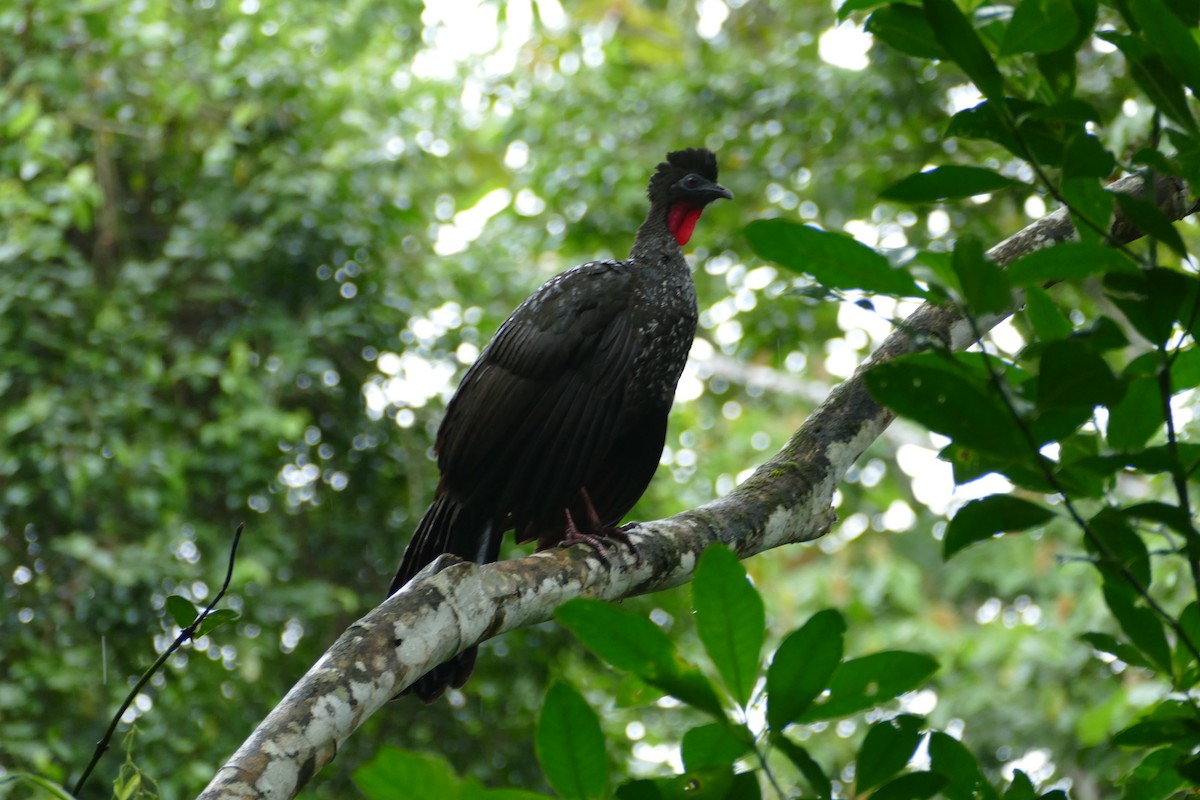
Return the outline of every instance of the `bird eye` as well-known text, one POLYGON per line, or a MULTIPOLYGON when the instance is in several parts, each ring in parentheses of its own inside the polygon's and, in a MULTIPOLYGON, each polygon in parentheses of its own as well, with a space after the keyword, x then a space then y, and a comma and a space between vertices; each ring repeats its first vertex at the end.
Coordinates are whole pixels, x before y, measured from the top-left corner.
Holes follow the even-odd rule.
POLYGON ((684 187, 690 189, 695 189, 700 185, 701 181, 695 174, 689 174, 684 180, 684 187))

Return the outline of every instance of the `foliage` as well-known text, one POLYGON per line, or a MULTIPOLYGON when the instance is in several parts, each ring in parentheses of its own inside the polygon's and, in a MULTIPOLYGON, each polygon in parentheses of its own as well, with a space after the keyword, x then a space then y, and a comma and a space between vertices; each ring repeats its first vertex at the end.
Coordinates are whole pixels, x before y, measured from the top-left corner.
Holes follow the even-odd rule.
MULTIPOLYGON (((1075 93, 1075 52, 1082 40, 1072 33, 1096 21, 1095 3, 1045 4, 1032 0, 1021 2, 1007 25, 976 25, 950 0, 925 0, 923 21, 893 30, 897 19, 915 20, 916 11, 891 8, 870 29, 905 53, 955 61, 987 99, 951 120, 948 131, 958 136, 990 140, 1020 156, 1049 193, 1067 203, 1084 243, 1031 254, 1003 272, 987 260, 976 240, 962 236, 953 247, 950 263, 931 283, 932 293, 952 298, 973 326, 980 349, 963 354, 939 350, 902 357, 872 369, 867 378, 875 397, 902 415, 949 438, 941 456, 953 463, 959 484, 989 473, 1003 475, 1018 494, 994 494, 963 505, 945 531, 945 558, 999 534, 1044 527, 1057 518, 1076 534, 1100 580, 1101 595, 1124 639, 1102 631, 1079 634, 1119 673, 1137 666, 1157 697, 1134 722, 1108 736, 1111 746, 1140 749, 1140 764, 1118 779, 1127 797, 1168 797, 1200 780, 1194 765, 1200 709, 1175 697, 1190 696, 1200 678, 1197 630, 1191 627, 1200 593, 1200 534, 1193 524, 1190 481, 1196 462, 1185 438, 1195 380, 1185 365, 1195 359, 1200 290, 1182 236, 1152 202, 1107 191, 1102 184, 1119 160, 1085 125, 1101 115, 1075 93), (976 318, 1013 308, 1024 289, 1030 292, 1021 349, 1009 354, 983 342, 976 318), (1085 315, 1045 293, 1048 282, 1089 280, 1095 275, 1110 306, 1085 315), (1137 250, 1110 240, 1106 232, 1114 207, 1150 238, 1137 250), (1002 73, 997 56, 1040 54, 1028 63, 1010 62, 1002 73), (1118 249, 1100 257, 1096 241, 1118 249), (1121 482, 1139 484, 1139 491, 1124 492, 1121 482), (1064 47, 1066 58, 1043 57, 1064 47)), ((1155 107, 1148 140, 1133 161, 1190 179, 1198 177, 1186 154, 1196 149, 1196 127, 1187 104, 1175 102, 1200 79, 1200 45, 1183 31, 1197 23, 1187 12, 1150 0, 1120 7, 1129 32, 1101 34, 1131 60, 1131 74, 1155 107), (1160 131, 1160 114, 1178 126, 1160 131)), ((981 168, 949 165, 901 180, 882 195, 914 203, 965 196, 1008 186, 1006 177, 981 168)), ((789 264, 804 262, 805 250, 793 239, 789 264)), ((755 245, 765 257, 772 253, 771 241, 755 245)))
MULTIPOLYGON (((681 734, 682 774, 674 777, 630 780, 615 788, 615 797, 633 800, 682 797, 743 798, 762 796, 760 785, 771 785, 778 796, 800 796, 791 784, 800 779, 814 798, 874 791, 873 796, 918 798, 942 792, 949 796, 999 797, 970 751, 950 735, 930 729, 922 716, 894 711, 895 701, 923 684, 939 665, 931 657, 911 651, 883 651, 845 660, 842 653, 847 624, 833 608, 820 611, 784 639, 773 655, 763 680, 759 651, 763 637, 762 601, 733 552, 719 545, 709 548, 698 562, 693 589, 698 629, 708 633, 700 638, 719 681, 711 682, 697 665, 686 664, 657 627, 638 616, 595 600, 575 599, 560 608, 559 617, 591 650, 648 685, 657 687, 704 714, 707 720, 681 734), (789 729, 795 722, 821 726, 869 709, 877 719, 864 735, 851 781, 831 777, 789 729), (703 691, 675 692, 663 686, 664 663, 676 674, 686 672, 703 691), (925 769, 907 770, 918 757, 928 762, 925 769), (728 646, 756 638, 759 646, 728 646), (626 632, 615 643, 614 632, 626 632), (748 672, 732 667, 738 661, 748 672), (719 697, 714 709, 709 699, 719 697)), ((547 693, 537 733, 539 757, 559 797, 583 800, 607 796, 606 754, 597 714, 576 691, 556 683, 547 693), (542 742, 554 742, 555 753, 551 757, 542 742)), ((1025 774, 1017 770, 1011 784, 1024 797, 1057 800, 1064 795, 1056 790, 1037 795, 1025 774)), ((428 760, 426 756, 393 752, 386 762, 399 771, 428 760)), ((367 793, 374 800, 398 796, 392 789, 367 793)), ((435 784, 392 781, 389 786, 435 784)), ((359 772, 376 775, 377 766, 359 772)))
POLYGON ((1193 232, 1103 188, 1115 168, 1140 167, 1197 179, 1195 12, 1186 3, 1022 0, 1013 7, 850 0, 837 10, 876 37, 863 70, 823 61, 823 40, 836 21, 828 3, 579 3, 511 1, 444 13, 412 3, 213 2, 20 1, 0 8, 0 225, 0 572, 6 575, 0 627, 0 794, 25 798, 77 778, 122 696, 179 632, 171 595, 204 607, 237 521, 248 529, 225 609, 240 616, 172 656, 120 725, 140 728, 125 767, 109 757, 83 795, 154 781, 165 798, 193 794, 342 628, 376 604, 435 479, 428 452, 442 402, 477 349, 522 296, 563 266, 622 251, 639 219, 646 172, 671 147, 702 143, 716 149, 737 202, 707 214, 693 252, 702 306, 700 339, 680 393, 659 477, 633 516, 649 518, 701 503, 727 490, 902 318, 910 297, 950 297, 975 314, 996 309, 1010 290, 1024 290, 1027 305, 981 354, 922 353, 874 377, 881 400, 929 430, 960 486, 954 505, 989 494, 1002 474, 1018 502, 987 501, 948 530, 927 434, 899 422, 839 487, 840 526, 816 546, 772 553, 750 563, 776 653, 762 686, 751 596, 696 612, 710 620, 743 621, 736 637, 714 622, 692 627, 688 593, 675 591, 630 604, 645 636, 612 673, 551 626, 521 632, 485 647, 472 684, 431 709, 401 703, 370 721, 311 791, 323 797, 372 792, 359 765, 390 769, 382 743, 442 752, 373 785, 405 779, 467 795, 546 789, 529 745, 539 699, 555 674, 585 689, 625 785, 685 792, 690 778, 664 778, 679 747, 719 790, 742 754, 731 756, 758 697, 771 758, 814 792, 859 781, 879 798, 1002 786, 1015 799, 1069 786, 1074 795, 1168 796, 1194 779, 1194 707, 1180 699, 1197 679, 1194 528, 1190 517, 1196 279, 1183 259, 1193 232), (1082 241, 994 271, 977 244, 1013 232, 1054 202, 1068 202, 1082 241), (879 665, 844 655, 911 649, 941 664, 907 712, 864 693, 879 665), (1116 204, 1154 239, 1114 255, 1102 236, 1116 204), (836 726, 814 716, 817 696, 843 673, 836 726), (941 768, 904 772, 901 756, 917 734, 941 768), (467 42, 456 17, 495 35, 467 42), (797 687, 790 700, 770 702, 772 684, 797 687))

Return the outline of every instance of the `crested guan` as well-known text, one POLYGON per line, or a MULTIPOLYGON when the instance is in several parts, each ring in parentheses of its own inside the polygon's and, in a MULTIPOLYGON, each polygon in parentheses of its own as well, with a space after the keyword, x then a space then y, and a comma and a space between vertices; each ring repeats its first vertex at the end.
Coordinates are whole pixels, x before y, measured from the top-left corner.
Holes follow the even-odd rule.
MULTIPOLYGON (((691 272, 681 252, 707 203, 734 195, 718 183, 716 156, 705 148, 670 152, 648 182, 649 211, 636 236, 629 259, 588 262, 555 276, 524 301, 502 325, 464 377, 447 408, 435 445, 441 478, 432 504, 419 524, 390 588, 392 594, 435 558, 445 552, 480 563, 496 561, 504 532, 513 529, 518 543, 537 539, 539 549, 576 541, 598 543, 624 535, 614 527, 639 499, 653 476, 663 451, 669 410, 693 340, 697 317, 697 298, 691 272)), ((448 686, 460 687, 471 674, 477 650, 472 647, 424 675, 410 687, 423 701, 433 702, 448 686)))

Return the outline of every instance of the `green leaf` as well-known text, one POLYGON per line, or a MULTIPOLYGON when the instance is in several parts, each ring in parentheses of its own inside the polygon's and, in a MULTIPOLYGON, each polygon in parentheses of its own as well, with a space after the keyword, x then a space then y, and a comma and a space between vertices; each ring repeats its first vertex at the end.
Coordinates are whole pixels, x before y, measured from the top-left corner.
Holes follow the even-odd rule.
POLYGON ((919 58, 944 60, 947 56, 945 51, 938 45, 928 21, 921 9, 904 3, 893 3, 876 10, 865 22, 865 31, 902 53, 919 58))
POLYGON ((1013 305, 1012 291, 1004 272, 993 262, 986 258, 982 244, 976 239, 964 237, 956 241, 952 257, 952 265, 969 309, 972 313, 981 314, 1004 312, 1013 305))
POLYGON ((548 690, 536 728, 535 750, 546 779, 559 795, 570 800, 583 800, 608 796, 608 772, 604 740, 598 717, 578 691, 566 683, 556 682, 548 690))
POLYGON ((1106 435, 1109 446, 1116 451, 1135 450, 1143 446, 1164 424, 1160 389, 1156 381, 1148 378, 1130 380, 1123 399, 1110 409, 1106 435))
POLYGON ((839 23, 846 21, 854 11, 865 11, 885 4, 888 0, 847 0, 837 9, 837 19, 839 23))
POLYGON ((1112 407, 1124 396, 1125 384, 1115 376, 1107 363, 1081 340, 1072 338, 1049 342, 1041 354, 1037 388, 1037 404, 1040 409, 1093 408, 1098 405, 1112 407))
POLYGON ((1053 472, 1056 465, 1040 453, 1034 458, 1019 462, 1015 462, 951 443, 939 453, 939 457, 951 464, 955 483, 961 485, 993 472, 1003 475, 1020 488, 1035 492, 1048 493, 1057 491, 1056 487, 1047 479, 1043 467, 1053 472))
POLYGON ((1002 77, 995 63, 968 19, 953 0, 924 0, 923 5, 936 40, 946 52, 963 70, 985 96, 994 103, 1003 103, 1004 94, 1002 77))
POLYGON ((1193 784, 1200 784, 1200 754, 1194 754, 1185 756, 1176 761, 1174 765, 1178 773, 1186 778, 1193 784))
POLYGON ((1161 58, 1156 55, 1130 58, 1130 73, 1134 80, 1147 95, 1155 107, 1193 136, 1200 135, 1200 129, 1197 125, 1185 92, 1179 82, 1172 76, 1161 58))
POLYGON ((1134 275, 1111 273, 1104 277, 1104 293, 1122 312, 1137 331, 1157 345, 1165 344, 1173 336, 1175 323, 1181 317, 1181 311, 1186 310, 1190 316, 1193 302, 1197 302, 1198 285, 1194 277, 1167 268, 1153 268, 1134 275))
POLYGON ((1011 55, 1021 53, 1048 53, 1067 46, 1075 36, 1079 23, 1071 4, 1062 0, 1022 0, 1016 7, 1000 47, 1000 55, 1011 55))
POLYGON ((1176 159, 1170 158, 1160 151, 1151 147, 1143 147, 1136 151, 1129 159, 1131 163, 1147 166, 1152 170, 1164 175, 1181 174, 1183 169, 1176 159))
POLYGON ((925 800, 938 794, 947 784, 947 780, 944 776, 931 772, 926 771, 904 774, 890 781, 871 793, 871 800, 925 800))
POLYGON ((800 628, 787 636, 776 651, 767 672, 767 721, 771 730, 778 733, 807 710, 815 698, 826 689, 842 658, 846 623, 836 610, 826 609, 816 613, 800 628))
POLYGON ((1175 770, 1193 784, 1200 783, 1200 753, 1196 753, 1191 756, 1185 756, 1175 762, 1175 770))
POLYGON ((651 621, 598 600, 577 598, 562 605, 555 613, 559 621, 574 632, 581 642, 613 667, 642 676, 653 673, 661 664, 672 661, 675 657, 674 646, 664 632, 651 621))
POLYGON ((1118 565, 1129 570, 1143 587, 1148 587, 1151 581, 1150 558, 1148 550, 1142 538, 1131 526, 1124 513, 1114 508, 1105 508, 1093 516, 1089 521, 1089 528, 1098 541, 1094 541, 1090 538, 1085 539, 1085 544, 1090 553, 1103 558, 1106 565, 1118 565))
POLYGON ((741 800, 747 797, 758 798, 755 773, 743 773, 736 775, 729 770, 719 769, 708 769, 699 771, 690 771, 678 777, 631 781, 619 787, 614 795, 621 800, 741 800))
POLYGON ((1123 214, 1133 225, 1144 233, 1157 239, 1184 258, 1188 255, 1187 249, 1180 235, 1171 222, 1155 204, 1130 194, 1119 192, 1114 195, 1123 214))
POLYGON ((971 501, 960 508, 947 527, 944 542, 944 558, 947 559, 971 544, 988 539, 1000 533, 1025 530, 1042 525, 1055 517, 1047 507, 1010 495, 999 494, 971 501))
POLYGON ((1173 797, 1178 790, 1184 787, 1186 780, 1175 767, 1180 752, 1173 746, 1152 751, 1126 776, 1123 785, 1122 800, 1159 800, 1173 797))
MULTIPOLYGON (((1178 620, 1183 631, 1193 647, 1200 648, 1200 605, 1195 600, 1185 607, 1178 620)), ((1185 666, 1197 661, 1192 648, 1180 635, 1176 644, 1177 661, 1185 666)))
POLYGON ((1122 34, 1111 31, 1100 31, 1097 36, 1117 46, 1122 52, 1128 63, 1130 75, 1154 105, 1165 115, 1178 124, 1188 133, 1194 136, 1200 133, 1189 105, 1183 85, 1171 72, 1163 58, 1141 37, 1122 34))
POLYGON ((1128 8, 1148 41, 1154 43, 1155 50, 1175 77, 1195 92, 1200 92, 1200 50, 1190 26, 1173 13, 1162 0, 1129 0, 1128 8))
POLYGON ((1037 250, 1022 257, 1008 267, 1007 274, 1011 283, 1016 286, 1039 284, 1064 280, 1079 280, 1098 274, 1113 272, 1136 274, 1138 270, 1137 264, 1126 254, 1113 248, 1100 245, 1066 242, 1058 245, 1037 250))
POLYGON ((1008 188, 1018 183, 991 170, 979 167, 950 165, 938 167, 910 175, 881 192, 880 197, 884 199, 913 203, 923 203, 949 199, 964 198, 1008 188))
POLYGON ((923 292, 904 271, 895 268, 882 256, 848 236, 781 219, 752 221, 745 229, 746 236, 757 255, 796 272, 811 275, 824 285, 834 289, 859 289, 871 293, 905 296, 921 296, 923 292))
POLYGON ((929 744, 930 770, 947 778, 945 794, 950 797, 961 797, 988 799, 997 797, 995 791, 986 779, 976 758, 960 741, 940 731, 935 731, 930 734, 929 744))
POLYGON ((1078 636, 1081 640, 1087 643, 1095 650, 1113 655, 1122 661, 1133 666, 1151 668, 1152 665, 1137 649, 1109 634, 1100 632, 1090 632, 1078 636))
POLYGON ((166 600, 166 608, 172 619, 178 627, 185 629, 193 623, 198 615, 198 610, 192 602, 179 595, 169 595, 166 600))
POLYGON ((894 718, 877 723, 868 730, 856 758, 855 787, 857 792, 861 793, 879 785, 904 768, 909 762, 922 739, 921 727, 924 722, 922 718, 906 714, 902 714, 894 718))
POLYGON ((829 695, 813 705, 797 719, 803 723, 840 718, 881 704, 905 692, 918 688, 938 667, 937 662, 927 655, 905 651, 884 651, 844 662, 834 674, 829 687, 829 695))
POLYGON ((1054 52, 1038 54, 1035 58, 1038 69, 1046 83, 1055 97, 1061 100, 1070 98, 1074 95, 1077 82, 1077 52, 1075 48, 1069 47, 1054 52))
POLYGON ((1090 178, 1070 178, 1062 181, 1061 191, 1068 204, 1073 223, 1082 243, 1090 245, 1102 244, 1109 232, 1114 203, 1113 194, 1105 190, 1098 180, 1090 178))
POLYGON ((1062 132, 1053 128, 1036 115, 1050 110, 1044 105, 1009 97, 1004 103, 1011 117, 1017 119, 1020 140, 1014 135, 1009 118, 1005 113, 998 113, 996 104, 986 101, 974 107, 957 113, 951 120, 946 132, 946 137, 958 137, 984 139, 998 143, 1020 158, 1027 158, 1026 146, 1037 162, 1049 166, 1060 166, 1065 149, 1065 140, 1062 132))
POLYGON ((113 800, 128 800, 136 794, 140 795, 141 783, 141 773, 135 772, 127 777, 123 776, 114 781, 114 787, 113 800))
POLYGON ((1025 299, 1025 312, 1038 339, 1048 341, 1068 336, 1073 332, 1073 325, 1046 291, 1039 286, 1032 285, 1026 288, 1025 299))
POLYGON ((1177 460, 1165 444, 1131 452, 1090 457, 1080 460, 1080 465, 1102 475, 1111 475, 1127 467, 1149 473, 1170 473, 1178 468, 1181 462, 1185 472, 1190 472, 1200 460, 1200 445, 1182 442, 1177 444, 1181 457, 1177 460))
MULTIPOLYGON (((906 265, 909 272, 913 277, 927 282, 938 288, 957 287, 957 279, 954 274, 949 253, 943 252, 918 251, 906 265)), ((947 298, 950 293, 945 292, 947 298)))
MULTIPOLYGON (((946 138, 956 137, 987 140, 1001 144, 1015 154, 1019 151, 1019 145, 1001 114, 997 113, 995 104, 985 100, 977 105, 958 112, 951 118, 945 133, 946 138)), ((1022 112, 1038 107, 1031 104, 1026 107, 1018 105, 1012 109, 1012 113, 1020 119, 1022 112)))
POLYGON ((1081 132, 1070 140, 1064 152, 1062 169, 1064 178, 1106 178, 1112 174, 1116 168, 1116 160, 1112 153, 1106 149, 1100 139, 1094 135, 1081 132))
MULTIPOLYGON (((1034 104, 1022 115, 1022 121, 1035 120, 1058 123, 1067 123, 1080 130, 1090 122, 1100 123, 1103 118, 1094 105, 1078 98, 1071 97, 1061 100, 1050 105, 1041 106, 1034 104)), ((1074 0, 1077 10, 1080 3, 1091 3, 1094 11, 1095 0, 1074 0)))
POLYGON ((1076 19, 1075 35, 1061 48, 1053 52, 1041 53, 1036 56, 1037 65, 1054 96, 1061 101, 1073 102, 1076 87, 1077 53, 1081 46, 1093 33, 1097 16, 1097 0, 1069 0, 1076 19))
POLYGON ((1200 386, 1200 347, 1190 345, 1178 350, 1175 354, 1170 367, 1170 372, 1172 389, 1176 392, 1200 386))
POLYGON ((1200 720, 1197 716, 1195 708, 1183 702, 1171 700, 1165 700, 1153 708, 1143 718, 1115 734, 1112 739, 1113 744, 1120 746, 1153 746, 1161 744, 1177 744, 1189 749, 1200 744, 1200 720))
POLYGON ((946 366, 954 360, 939 353, 923 353, 901 357, 875 366, 864 375, 868 388, 875 399, 898 414, 914 420, 935 432, 950 437, 959 445, 1010 459, 1025 459, 1029 454, 1023 435, 1008 411, 985 385, 964 370, 946 366))
POLYGON ((770 736, 772 744, 784 754, 800 771, 820 800, 832 800, 832 784, 822 768, 811 756, 807 750, 781 734, 774 733, 770 736))
POLYGON ((421 787, 422 796, 453 799, 461 796, 461 781, 444 757, 434 754, 410 752, 384 745, 369 762, 353 772, 353 780, 360 791, 370 800, 391 800, 397 796, 397 787, 421 787))
POLYGON ((1013 771, 1013 775, 1010 783, 1003 796, 1003 800, 1037 800, 1037 795, 1035 786, 1026 774, 1022 771, 1018 769, 1013 771))
POLYGON ((704 551, 697 565, 693 585, 693 594, 697 631, 706 651, 735 699, 744 707, 748 703, 757 678, 764 635, 765 616, 762 599, 749 581, 745 569, 735 554, 722 544, 715 544, 704 551))
POLYGON ((1115 513, 1127 518, 1149 520, 1164 524, 1182 536, 1189 537, 1196 533, 1189 515, 1185 510, 1177 506, 1162 502, 1155 502, 1151 501, 1132 505, 1124 508, 1115 509, 1115 513))
POLYGON ((195 635, 198 638, 204 636, 221 627, 239 618, 239 614, 231 609, 216 609, 208 614, 200 623, 197 627, 195 635))
POLYGON ((732 728, 727 724, 716 722, 689 729, 683 736, 681 750, 685 770, 692 771, 708 768, 722 768, 732 770, 734 763, 753 748, 753 734, 743 727, 732 728))
POLYGON ((1108 316, 1099 316, 1091 325, 1077 332, 1075 336, 1086 343, 1091 349, 1097 352, 1104 352, 1119 349, 1128 346, 1129 341, 1122 329, 1108 316))
POLYGON ((76 800, 75 796, 62 786, 38 774, 17 770, 7 771, 4 777, 0 779, 0 796, 7 798, 27 797, 39 800, 76 800), (40 791, 27 793, 16 793, 11 791, 12 787, 19 787, 23 785, 33 787, 40 791))
POLYGON ((1195 0, 1165 0, 1172 13, 1178 16, 1182 24, 1190 28, 1195 28, 1200 25, 1200 4, 1195 0))
POLYGON ((1107 484, 1102 476, 1087 468, 1079 466, 1080 462, 1095 456, 1102 441, 1097 433, 1081 432, 1060 439, 1058 479, 1070 497, 1099 499, 1106 494, 1107 484))
POLYGON ((577 597, 559 607, 555 616, 598 656, 617 668, 634 673, 645 682, 690 705, 724 719, 724 710, 713 686, 703 674, 680 659, 670 639, 652 622, 640 616, 623 611, 601 601, 577 597))
MULTIPOLYGON (((1040 408, 1026 416, 1026 424, 1037 443, 1057 442, 1077 434, 1085 424, 1091 421, 1094 409, 1090 406, 1067 406, 1056 408, 1040 408)), ((1066 473, 1060 472, 1057 477, 1060 482, 1066 478, 1066 473)), ((1069 494, 1075 488, 1064 485, 1063 487, 1069 494)))
POLYGON ((1110 572, 1105 573, 1103 592, 1107 605, 1126 636, 1135 647, 1148 658, 1159 672, 1169 673, 1170 648, 1165 635, 1162 621, 1152 609, 1140 604, 1142 600, 1121 577, 1110 572))

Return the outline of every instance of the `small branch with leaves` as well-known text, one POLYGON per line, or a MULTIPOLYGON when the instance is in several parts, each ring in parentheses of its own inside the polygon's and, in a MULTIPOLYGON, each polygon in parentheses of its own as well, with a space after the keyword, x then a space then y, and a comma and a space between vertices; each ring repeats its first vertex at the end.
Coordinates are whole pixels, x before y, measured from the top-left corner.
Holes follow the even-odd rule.
POLYGON ((220 589, 205 608, 198 612, 194 605, 185 598, 175 595, 167 597, 167 609, 172 618, 182 628, 174 640, 142 675, 130 690, 114 715, 94 751, 92 757, 72 789, 72 793, 78 796, 101 759, 110 748, 112 739, 122 719, 141 691, 162 668, 170 657, 187 642, 203 636, 238 617, 237 613, 228 609, 216 609, 217 604, 222 600, 230 585, 244 523, 240 523, 235 531, 230 550, 225 578, 220 589))

